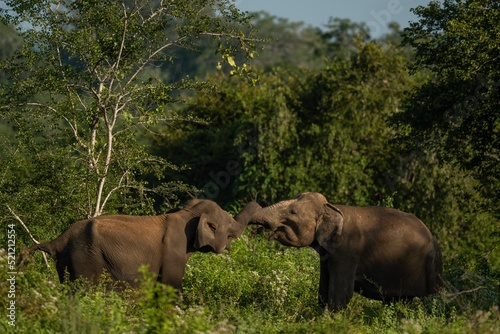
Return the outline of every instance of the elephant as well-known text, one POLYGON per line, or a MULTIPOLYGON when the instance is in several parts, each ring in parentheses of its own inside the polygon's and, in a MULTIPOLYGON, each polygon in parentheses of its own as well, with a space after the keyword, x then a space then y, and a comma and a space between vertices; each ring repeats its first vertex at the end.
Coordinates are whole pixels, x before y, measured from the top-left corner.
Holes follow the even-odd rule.
POLYGON ((273 231, 268 239, 277 241, 286 246, 300 247, 311 246, 320 254, 320 275, 318 298, 320 305, 328 310, 337 311, 346 308, 355 291, 368 298, 388 302, 427 296, 437 293, 443 285, 442 272, 442 256, 439 244, 422 221, 412 214, 386 207, 361 207, 330 204, 322 194, 309 192, 300 194, 293 199, 283 201, 256 211, 252 216, 249 224, 257 224, 273 231))
POLYGON ((49 242, 34 245, 28 249, 27 254, 39 250, 49 253, 55 261, 57 271, 61 284, 65 279, 66 271, 70 281, 83 277, 95 283, 101 274, 107 272, 114 281, 125 282, 136 288, 140 274, 138 270, 141 265, 149 265, 149 271, 157 274, 157 280, 178 290, 182 289, 182 283, 187 261, 194 251, 221 253, 226 249, 233 238, 237 238, 242 234, 255 207, 251 205, 240 211, 240 222, 233 218, 213 201, 201 199, 191 199, 182 209, 161 215, 151 216, 106 215, 76 222, 58 237, 49 242))
POLYGON ((244 225, 245 226, 247 226, 253 214, 262 208, 256 201, 251 201, 234 217, 237 222, 244 225))

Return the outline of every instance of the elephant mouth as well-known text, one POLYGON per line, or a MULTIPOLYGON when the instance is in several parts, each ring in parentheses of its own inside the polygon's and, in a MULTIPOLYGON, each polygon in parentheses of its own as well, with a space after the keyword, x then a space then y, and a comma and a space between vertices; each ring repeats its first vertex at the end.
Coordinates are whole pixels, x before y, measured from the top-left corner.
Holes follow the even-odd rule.
POLYGON ((255 221, 257 222, 253 222, 250 224, 265 228, 266 229, 272 229, 270 224, 268 222, 262 221, 255 221))
POLYGON ((271 241, 272 240, 276 240, 277 238, 278 233, 281 232, 282 232, 280 228, 277 228, 267 233, 266 238, 267 236, 267 240, 271 241))
POLYGON ((276 222, 271 223, 267 221, 254 221, 249 224, 256 226, 255 230, 256 234, 259 234, 264 236, 267 240, 271 241, 276 239, 276 235, 282 230, 283 223, 274 223, 276 222))
POLYGON ((256 226, 256 228, 261 230, 262 229, 270 230, 272 229, 271 225, 268 221, 262 220, 258 219, 260 220, 253 220, 249 221, 248 225, 252 225, 256 226))
POLYGON ((269 233, 273 233, 280 228, 280 227, 284 225, 282 222, 277 222, 261 221, 257 221, 259 222, 254 222, 253 225, 255 225, 266 230, 268 230, 269 233))

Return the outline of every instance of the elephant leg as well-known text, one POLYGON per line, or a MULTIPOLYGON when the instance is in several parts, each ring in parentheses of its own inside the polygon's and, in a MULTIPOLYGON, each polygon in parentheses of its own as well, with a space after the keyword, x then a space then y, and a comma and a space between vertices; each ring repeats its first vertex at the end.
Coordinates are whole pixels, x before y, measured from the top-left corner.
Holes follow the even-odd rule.
POLYGON ((160 274, 159 281, 164 284, 172 286, 180 292, 182 288, 182 282, 185 271, 186 265, 186 261, 185 257, 176 256, 170 256, 163 264, 160 270, 160 274))
POLYGON ((331 258, 327 261, 329 278, 328 291, 328 306, 330 310, 337 311, 346 308, 348 303, 353 296, 356 267, 356 262, 351 259, 335 259, 331 258))
POLYGON ((321 307, 325 307, 327 305, 329 296, 328 292, 329 290, 329 275, 328 262, 327 260, 323 260, 321 261, 320 262, 320 277, 319 284, 318 297, 318 301, 321 307))

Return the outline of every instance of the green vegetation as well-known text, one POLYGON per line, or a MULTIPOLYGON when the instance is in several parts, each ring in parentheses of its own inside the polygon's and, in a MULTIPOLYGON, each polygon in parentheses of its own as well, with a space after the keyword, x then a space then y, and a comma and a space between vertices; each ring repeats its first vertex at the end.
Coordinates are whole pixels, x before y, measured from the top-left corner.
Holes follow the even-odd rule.
POLYGON ((165 117, 165 110, 182 101, 180 90, 203 90, 203 83, 194 81, 185 76, 175 79, 161 75, 159 69, 168 72, 172 49, 195 49, 198 39, 211 37, 219 43, 212 47, 231 68, 234 73, 246 72, 234 61, 234 55, 240 50, 248 55, 252 54, 252 41, 243 35, 237 25, 249 25, 248 19, 229 3, 220 3, 216 9, 223 15, 214 15, 216 1, 211 0, 195 3, 183 2, 173 5, 146 1, 123 2, 107 1, 74 2, 56 1, 51 5, 43 1, 26 1, 27 6, 15 1, 9 2, 17 16, 4 12, 3 19, 11 25, 30 23, 31 27, 20 32, 23 42, 13 57, 6 58, 1 66, 9 83, 2 86, 0 92, 1 108, 4 118, 16 131, 19 154, 36 156, 48 146, 48 156, 32 159, 34 169, 44 169, 58 159, 63 159, 53 171, 42 173, 67 178, 66 182, 83 185, 74 189, 72 203, 80 203, 77 208, 81 215, 98 216, 104 212, 140 209, 143 213, 151 209, 153 196, 158 195, 167 200, 175 198, 174 192, 189 191, 188 185, 165 181, 155 187, 148 186, 145 177, 160 178, 166 168, 179 171, 179 167, 150 154, 140 138, 142 132, 147 131, 165 117), (142 197, 139 208, 127 197, 142 197), (112 202, 116 197, 121 197, 121 203, 112 202))
MULTIPOLYGON (((286 248, 246 232, 242 237, 234 242, 230 253, 220 255, 210 254, 195 254, 189 261, 184 283, 183 301, 179 300, 170 290, 147 279, 140 290, 126 291, 118 293, 106 291, 104 285, 95 287, 82 283, 76 287, 54 283, 57 276, 54 269, 43 268, 37 264, 31 264, 17 276, 17 298, 16 333, 99 333, 165 333, 233 332, 246 333, 353 333, 494 333, 498 331, 500 313, 497 306, 498 294, 494 281, 469 271, 453 275, 458 281, 452 283, 462 288, 461 293, 450 286, 442 294, 434 298, 387 305, 355 295, 346 310, 335 314, 326 314, 317 306, 317 291, 319 264, 318 255, 311 249, 286 248)), ((4 282, 6 278, 5 262, 1 262, 1 278, 4 282)), ((2 284, 0 292, 5 297, 7 287, 2 284)), ((2 321, 3 333, 11 331, 2 321)))
MULTIPOLYGON (((230 1, 123 1, 81 1, 7 0, 13 11, 0 10, 0 211, 3 240, 7 241, 7 226, 15 226, 17 255, 31 240, 7 205, 26 223, 37 240, 51 240, 80 218, 117 212, 143 215, 164 212, 194 195, 212 199, 234 214, 254 197, 264 206, 308 190, 322 192, 331 202, 356 205, 386 205, 417 214, 428 226, 443 247, 446 287, 439 296, 405 303, 385 304, 355 295, 347 310, 334 314, 326 313, 317 304, 319 261, 314 250, 281 247, 250 227, 225 255, 196 254, 189 260, 182 297, 145 275, 141 290, 109 291, 107 279, 97 287, 85 283, 59 284, 54 266, 47 268, 37 253, 16 276, 16 332, 43 333, 162 333, 229 332, 252 333, 497 333, 500 326, 500 260, 498 138, 500 123, 498 71, 500 4, 494 1, 433 2, 414 11, 421 17, 402 33, 395 24, 391 34, 373 41, 365 25, 334 17, 323 31, 261 13, 249 16, 238 11, 230 1)), ((9 282, 7 250, 0 247, 0 281, 9 282)), ((2 306, 10 303, 9 284, 0 284, 2 306)), ((2 314, 0 332, 15 332, 2 314)))

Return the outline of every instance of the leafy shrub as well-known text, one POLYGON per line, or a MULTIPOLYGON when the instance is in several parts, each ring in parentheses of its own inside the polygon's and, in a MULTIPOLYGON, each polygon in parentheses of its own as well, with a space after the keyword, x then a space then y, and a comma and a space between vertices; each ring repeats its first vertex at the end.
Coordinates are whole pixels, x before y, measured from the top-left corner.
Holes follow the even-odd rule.
MULTIPOLYGON (((317 291, 319 275, 319 256, 310 248, 288 248, 267 240, 249 228, 240 239, 233 241, 231 252, 222 254, 194 254, 189 261, 183 284, 184 288, 181 300, 171 289, 156 282, 153 276, 144 275, 141 288, 136 290, 112 291, 108 289, 111 282, 105 279, 96 286, 83 281, 70 284, 58 284, 56 270, 43 267, 37 255, 35 263, 29 263, 16 277, 16 327, 11 329, 2 318, 0 331, 7 333, 13 332, 46 333, 58 332, 71 333, 161 333, 165 332, 188 333, 335 333, 495 333, 500 325, 498 278, 455 263, 449 263, 446 272, 447 285, 440 295, 422 300, 385 304, 355 294, 346 310, 336 313, 325 313, 317 304, 317 291)), ((0 258, 0 278, 4 283, 7 279, 6 256, 3 251, 0 258)), ((8 300, 6 284, 1 284, 0 295, 4 306, 8 300)))

